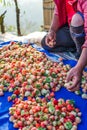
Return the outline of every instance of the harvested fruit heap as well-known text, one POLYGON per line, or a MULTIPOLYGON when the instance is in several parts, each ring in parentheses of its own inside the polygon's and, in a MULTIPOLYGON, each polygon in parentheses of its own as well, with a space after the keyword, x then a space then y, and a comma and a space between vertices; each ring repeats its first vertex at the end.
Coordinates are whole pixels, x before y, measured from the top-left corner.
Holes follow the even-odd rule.
MULTIPOLYGON (((66 83, 66 77, 67 73, 70 69, 70 66, 68 65, 64 65, 62 62, 58 63, 53 62, 48 59, 44 53, 38 51, 34 48, 28 44, 22 44, 14 42, 10 42, 12 43, 0 49, 0 95, 3 95, 5 90, 6 91, 13 92, 12 96, 7 98, 9 101, 15 98, 19 95, 20 98, 29 97, 27 96, 36 97, 42 95, 49 97, 50 93, 50 90, 54 91, 58 91, 61 87, 62 86, 67 86, 66 83)), ((76 94, 79 94, 83 96, 81 97, 87 99, 87 93, 86 95, 87 89, 87 83, 86 85, 87 79, 87 73, 85 72, 83 72, 82 81, 82 92, 80 91, 76 91, 76 94)), ((70 86, 73 83, 71 82, 67 84, 70 86)))
MULTIPOLYGON (((51 97, 55 96, 54 95, 54 91, 58 91, 61 87, 65 85, 67 72, 71 69, 69 65, 64 65, 63 62, 57 63, 53 62, 48 59, 44 53, 38 51, 34 48, 28 44, 22 44, 14 42, 10 42, 12 43, 0 49, 0 95, 4 95, 4 92, 7 91, 12 92, 12 95, 8 97, 8 101, 13 100, 14 104, 13 105, 9 110, 10 116, 11 114, 10 121, 14 122, 14 127, 19 129, 20 130, 77 130, 77 125, 80 123, 81 119, 80 120, 81 113, 78 108, 74 108, 74 102, 70 100, 63 101, 65 100, 61 99, 57 100, 51 97), (42 95, 46 97, 45 98, 41 99, 37 96, 41 96, 42 95), (27 97, 27 101, 23 101, 24 97, 27 97), (48 103, 46 99, 50 99, 48 103), (51 90, 52 92, 49 91, 51 90)), ((82 89, 85 94, 86 95, 82 97, 86 97, 87 88, 86 85, 87 78, 85 71, 82 78, 82 89)))
POLYGON ((20 99, 17 100, 9 110, 10 117, 10 121, 14 123, 14 127, 17 128, 19 128, 19 130, 77 130, 77 125, 81 122, 80 115, 81 117, 81 113, 79 109, 74 106, 75 105, 73 100, 67 100, 65 101, 62 99, 57 100, 53 98, 48 102, 43 98, 44 99, 40 99, 38 96, 36 99, 32 98, 28 100, 24 101, 23 101, 20 99))
POLYGON ((55 91, 59 90, 61 86, 64 86, 67 72, 70 68, 70 66, 68 65, 64 65, 62 62, 58 63, 53 62, 48 59, 44 53, 38 51, 34 48, 32 46, 18 43, 12 42, 11 44, 7 46, 2 48, 0 51, 0 95, 1 95, 5 94, 2 92, 6 91, 13 92, 12 96, 7 99, 10 100, 16 98, 16 97, 18 94, 20 98, 29 97, 27 96, 35 97, 39 96, 44 95, 47 97, 49 96, 50 92, 50 90, 55 91))

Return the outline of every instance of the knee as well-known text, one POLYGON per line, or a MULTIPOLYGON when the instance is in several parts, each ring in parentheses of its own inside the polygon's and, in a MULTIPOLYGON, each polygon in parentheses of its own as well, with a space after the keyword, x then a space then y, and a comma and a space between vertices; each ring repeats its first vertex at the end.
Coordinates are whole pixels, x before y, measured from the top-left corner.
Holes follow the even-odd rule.
POLYGON ((78 27, 83 25, 84 23, 84 21, 81 15, 77 13, 72 17, 71 24, 71 26, 78 27))

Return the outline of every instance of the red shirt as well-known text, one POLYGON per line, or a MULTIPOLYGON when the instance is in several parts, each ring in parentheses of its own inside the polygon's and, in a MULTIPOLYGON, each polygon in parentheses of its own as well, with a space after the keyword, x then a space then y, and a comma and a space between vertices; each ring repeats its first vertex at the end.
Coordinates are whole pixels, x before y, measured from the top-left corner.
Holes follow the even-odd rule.
POLYGON ((54 0, 56 4, 55 6, 55 10, 54 13, 59 16, 59 18, 60 28, 64 23, 65 25, 68 21, 68 24, 70 24, 72 17, 76 12, 76 8, 75 5, 76 7, 76 4, 72 5, 74 4, 72 3, 76 3, 76 0, 54 0), (74 8, 72 7, 75 7, 75 8, 75 11, 74 8))
POLYGON ((72 17, 76 12, 73 7, 73 3, 72 0, 70 1, 71 0, 66 0, 66 10, 68 23, 70 25, 72 17))
POLYGON ((86 35, 85 38, 85 44, 84 42, 83 47, 87 47, 87 0, 54 0, 55 4, 55 10, 54 11, 55 15, 58 15, 59 19, 59 27, 61 27, 62 26, 68 22, 68 24, 70 24, 72 17, 75 13, 77 11, 81 11, 79 12, 83 13, 84 19, 84 30, 86 35))

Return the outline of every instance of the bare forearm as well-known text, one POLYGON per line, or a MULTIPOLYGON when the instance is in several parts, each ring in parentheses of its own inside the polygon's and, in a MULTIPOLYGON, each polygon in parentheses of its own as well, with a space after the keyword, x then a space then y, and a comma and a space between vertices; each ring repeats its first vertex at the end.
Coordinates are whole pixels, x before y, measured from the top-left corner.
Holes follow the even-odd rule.
POLYGON ((87 48, 83 48, 81 55, 76 66, 79 70, 79 71, 83 71, 84 68, 87 64, 87 48))
POLYGON ((50 29, 48 30, 50 31, 54 31, 55 33, 58 29, 59 25, 58 15, 55 15, 54 13, 53 17, 50 29))

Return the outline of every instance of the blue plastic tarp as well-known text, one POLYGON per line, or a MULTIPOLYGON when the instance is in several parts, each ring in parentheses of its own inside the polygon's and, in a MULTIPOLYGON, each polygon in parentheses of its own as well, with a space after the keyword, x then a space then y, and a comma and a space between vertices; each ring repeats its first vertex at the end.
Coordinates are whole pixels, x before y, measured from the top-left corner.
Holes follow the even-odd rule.
MULTIPOLYGON (((79 96, 74 93, 70 92, 64 88, 61 88, 61 90, 57 92, 55 92, 55 97, 56 99, 63 98, 66 100, 67 99, 71 99, 75 100, 76 107, 78 107, 82 113, 81 119, 82 121, 78 126, 78 130, 87 130, 87 100, 85 99, 83 99, 79 96)), ((12 124, 9 120, 10 115, 9 114, 9 106, 10 108, 12 106, 12 102, 8 102, 7 99, 8 96, 12 94, 8 92, 5 92, 5 95, 1 97, 0 98, 0 130, 18 130, 14 128, 13 127, 13 122, 12 124)), ((39 47, 34 44, 31 45, 36 48, 36 49, 45 53, 46 53, 47 56, 54 61, 58 61, 58 58, 61 57, 54 54, 50 53, 47 51, 39 47)), ((64 64, 70 64, 71 66, 75 66, 76 62, 77 61, 71 60, 64 60, 64 62, 63 60, 64 64)), ((0 44, 0 47, 3 47, 4 45, 8 45, 9 43, 10 42, 7 42, 0 44)))

